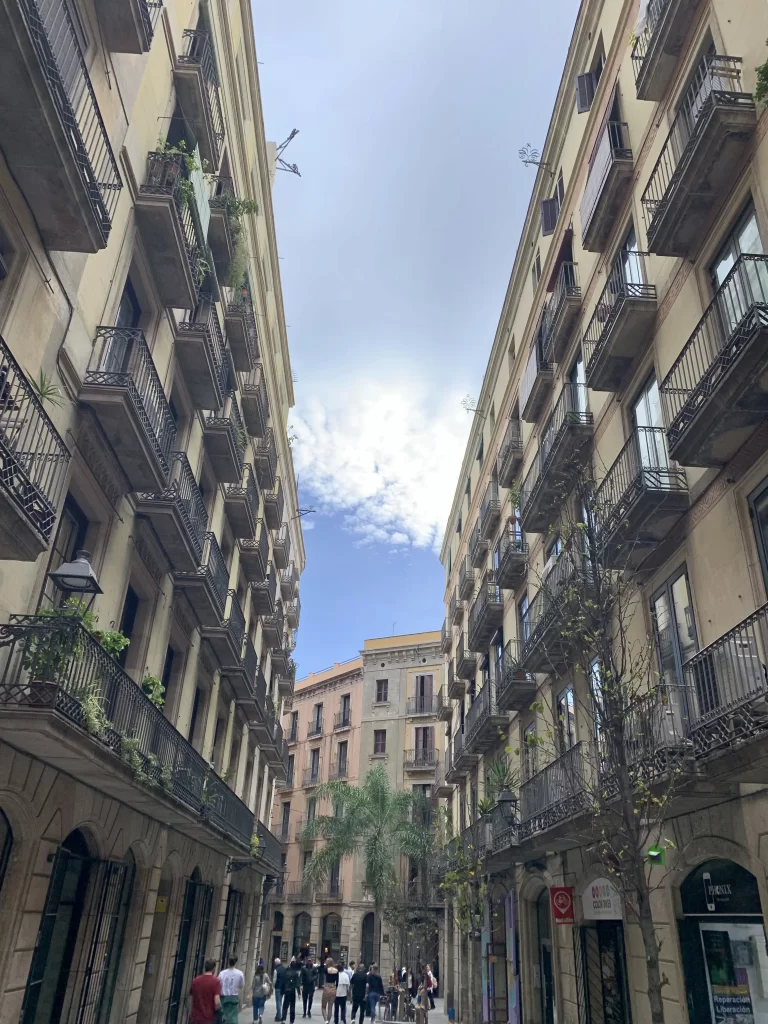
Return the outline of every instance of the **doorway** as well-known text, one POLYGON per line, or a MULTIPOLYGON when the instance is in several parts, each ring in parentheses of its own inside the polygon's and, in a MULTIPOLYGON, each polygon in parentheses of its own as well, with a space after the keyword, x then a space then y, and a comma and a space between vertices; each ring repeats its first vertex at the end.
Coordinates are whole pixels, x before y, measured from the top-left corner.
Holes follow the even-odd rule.
POLYGON ((361 928, 361 961, 366 968, 370 966, 374 961, 375 952, 374 949, 374 912, 369 912, 363 917, 361 928))
POLYGON ((549 889, 544 889, 536 901, 536 915, 538 958, 538 970, 534 972, 534 984, 538 979, 541 1004, 541 1017, 543 1024, 555 1024, 555 1005, 553 955, 552 933, 549 889))
POLYGON ((587 1024, 630 1024, 631 1014, 627 983, 627 974, 622 921, 602 920, 588 922, 575 930, 574 941, 577 963, 577 983, 582 1020, 587 1024))
POLYGON ((329 956, 333 958, 335 962, 339 963, 341 948, 341 918, 336 914, 328 914, 323 918, 322 925, 322 954, 323 960, 329 956))
POLYGON ((192 978, 202 972, 212 904, 213 886, 201 882, 199 869, 195 868, 192 875, 186 882, 176 952, 174 959, 170 994, 165 1024, 186 1024, 189 1011, 186 998, 192 978))
POLYGON ((173 879, 170 864, 166 861, 162 868, 157 894, 148 949, 137 1020, 149 1020, 157 986, 161 967, 163 949, 171 903, 173 888, 173 879))

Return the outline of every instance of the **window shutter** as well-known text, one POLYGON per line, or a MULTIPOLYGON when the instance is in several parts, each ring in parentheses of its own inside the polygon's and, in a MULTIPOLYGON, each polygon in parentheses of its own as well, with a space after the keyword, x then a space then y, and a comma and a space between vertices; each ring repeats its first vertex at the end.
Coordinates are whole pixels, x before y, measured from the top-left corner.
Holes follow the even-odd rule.
POLYGON ((425 731, 425 749, 432 751, 435 749, 435 730, 434 726, 429 726, 425 731))
POLYGON ((547 236, 553 234, 555 230, 559 214, 560 204, 557 196, 553 198, 544 200, 541 203, 542 235, 547 236))
POLYGON ((593 73, 588 73, 576 76, 576 92, 577 112, 582 113, 590 110, 594 96, 595 90, 595 81, 593 73))

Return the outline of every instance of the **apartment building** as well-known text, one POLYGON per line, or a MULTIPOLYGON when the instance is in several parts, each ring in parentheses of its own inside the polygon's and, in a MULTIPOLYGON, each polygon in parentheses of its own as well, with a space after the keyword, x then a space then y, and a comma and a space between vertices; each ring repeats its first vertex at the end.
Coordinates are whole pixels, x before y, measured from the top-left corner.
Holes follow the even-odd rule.
MULTIPOLYGON (((380 954, 382 969, 391 969, 392 959, 386 923, 379 932, 370 896, 365 889, 365 868, 357 857, 340 862, 320 892, 310 892, 302 881, 303 867, 320 841, 303 839, 307 821, 319 814, 332 814, 333 808, 315 796, 317 784, 336 778, 355 786, 374 764, 386 767, 393 790, 415 791, 432 802, 443 777, 443 729, 439 725, 444 699, 439 631, 366 640, 359 657, 306 677, 296 683, 291 709, 283 714, 283 728, 289 752, 287 778, 275 794, 271 831, 283 841, 284 872, 268 896, 269 937, 264 929, 263 955, 287 957, 306 947, 314 954, 371 962, 380 954)), ((404 900, 415 901, 417 879, 409 864, 399 864, 404 900)), ((437 926, 443 912, 438 890, 433 886, 431 903, 437 926)))
POLYGON ((304 554, 286 423, 293 396, 271 197, 274 162, 264 136, 250 4, 87 0, 11 0, 0 7, 0 566, 0 916, 0 1021, 186 1022, 188 984, 207 956, 238 955, 247 972, 257 951, 264 879, 280 871, 280 846, 265 824, 275 784, 287 771, 279 712, 296 676, 292 653, 300 612, 298 589, 304 554))
MULTIPOLYGON (((674 761, 687 784, 666 810, 670 845, 655 870, 654 921, 660 939, 665 1019, 710 1024, 738 1010, 759 1021, 767 1012, 763 921, 768 893, 763 835, 768 814, 765 759, 767 568, 764 506, 768 492, 768 453, 765 326, 768 321, 768 237, 767 114, 755 97, 758 67, 767 59, 768 9, 752 0, 642 0, 584 0, 580 7, 482 387, 440 555, 446 572, 446 619, 442 635, 452 712, 446 776, 458 838, 478 835, 489 886, 486 922, 475 950, 482 959, 482 1020, 553 1022, 650 1020, 645 953, 638 926, 588 836, 587 771, 601 772, 592 671, 575 667, 570 635, 558 631, 574 570, 558 525, 576 515, 569 487, 584 464, 596 479, 600 564, 629 574, 634 587, 633 635, 650 645, 655 679, 644 699, 627 710, 627 760, 658 786, 674 761), (489 765, 502 762, 521 778, 513 806, 482 815, 489 765)), ((467 1011, 468 936, 450 928, 446 934, 446 994, 461 1018, 467 1011)))

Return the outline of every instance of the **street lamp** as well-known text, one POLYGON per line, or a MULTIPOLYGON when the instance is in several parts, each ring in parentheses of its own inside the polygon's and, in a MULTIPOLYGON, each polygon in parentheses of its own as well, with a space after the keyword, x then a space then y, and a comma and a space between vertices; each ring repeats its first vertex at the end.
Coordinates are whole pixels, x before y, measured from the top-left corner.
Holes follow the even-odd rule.
POLYGON ((509 788, 504 788, 499 795, 497 801, 502 818, 507 825, 511 825, 517 822, 517 798, 509 788))
POLYGON ((64 594, 72 594, 80 596, 90 596, 86 607, 90 608, 95 596, 103 593, 95 573, 90 563, 90 553, 85 550, 78 550, 73 561, 64 563, 55 570, 48 573, 48 577, 57 589, 64 594))

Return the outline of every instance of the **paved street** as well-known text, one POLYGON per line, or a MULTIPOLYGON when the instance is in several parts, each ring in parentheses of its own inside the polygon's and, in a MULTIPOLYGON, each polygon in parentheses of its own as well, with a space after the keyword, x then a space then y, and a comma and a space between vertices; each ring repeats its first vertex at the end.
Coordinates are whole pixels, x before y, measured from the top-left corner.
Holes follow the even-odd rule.
MULTIPOLYGON (((448 1024, 448 1019, 443 1010, 443 1002, 442 998, 437 998, 435 1009, 429 1012, 428 1024, 448 1024)), ((274 997, 267 1004, 264 1019, 265 1024, 272 1024, 275 1020, 275 1008, 274 997)), ((250 1007, 246 1007, 239 1015, 239 1024, 252 1024, 252 1012, 250 1007)), ((318 1008, 313 1012, 312 1021, 316 1024, 321 1024, 322 1019, 318 1008)), ((349 1012, 352 1004, 348 1004, 347 1022, 351 1024, 349 1012)), ((297 1016, 297 1021, 302 1021, 300 1012, 297 1016)))

